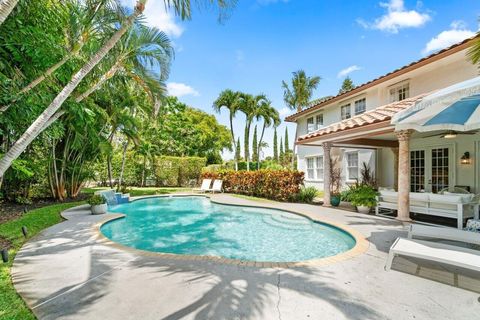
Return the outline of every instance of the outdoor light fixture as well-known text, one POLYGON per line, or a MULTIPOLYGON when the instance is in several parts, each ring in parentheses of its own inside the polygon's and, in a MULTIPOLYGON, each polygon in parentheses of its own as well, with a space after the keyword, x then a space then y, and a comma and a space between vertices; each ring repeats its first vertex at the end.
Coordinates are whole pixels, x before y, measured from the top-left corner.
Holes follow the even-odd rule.
POLYGON ((461 158, 461 164, 470 164, 470 156, 469 152, 465 152, 463 156, 461 158))
POLYGON ((6 249, 2 249, 1 251, 2 261, 5 263, 9 262, 8 261, 8 250, 6 249))
POLYGON ((453 139, 457 137, 457 134, 454 132, 450 132, 446 134, 443 137, 446 139, 453 139))
POLYGON ((21 229, 24 236, 26 239, 28 232, 27 231, 27 227, 26 226, 22 226, 22 228, 21 229))

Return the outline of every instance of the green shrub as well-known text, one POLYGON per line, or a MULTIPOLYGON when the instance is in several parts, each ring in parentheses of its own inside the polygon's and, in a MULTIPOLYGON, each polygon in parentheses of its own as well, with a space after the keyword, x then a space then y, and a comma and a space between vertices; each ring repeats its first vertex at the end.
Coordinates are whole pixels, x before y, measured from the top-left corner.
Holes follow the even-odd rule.
POLYGON ((356 185, 352 190, 351 195, 350 193, 350 198, 352 205, 357 206, 363 206, 372 207, 376 206, 377 202, 376 197, 378 193, 372 186, 366 185, 356 185))
POLYGON ((312 203, 318 193, 318 191, 315 187, 311 186, 309 187, 302 187, 296 197, 298 202, 311 203, 312 203))
POLYGON ((94 195, 90 198, 89 198, 87 202, 92 206, 104 204, 106 203, 106 201, 103 196, 98 195, 94 195))
POLYGON ((284 170, 269 170, 247 171, 236 171, 229 170, 217 172, 202 172, 202 178, 219 179, 223 180, 223 186, 225 191, 276 200, 283 201, 293 200, 291 199, 300 192, 300 188, 303 184, 304 178, 303 172, 284 170))

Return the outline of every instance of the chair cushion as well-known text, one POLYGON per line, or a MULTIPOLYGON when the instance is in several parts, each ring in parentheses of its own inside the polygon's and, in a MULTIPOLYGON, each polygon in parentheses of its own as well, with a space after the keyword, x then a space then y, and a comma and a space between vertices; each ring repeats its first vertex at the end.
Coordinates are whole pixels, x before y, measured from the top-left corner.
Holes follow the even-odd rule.
POLYGON ((471 202, 474 196, 473 194, 455 194, 457 195, 451 194, 446 194, 442 195, 436 194, 430 194, 429 197, 431 202, 452 203, 452 204, 465 203, 471 202))

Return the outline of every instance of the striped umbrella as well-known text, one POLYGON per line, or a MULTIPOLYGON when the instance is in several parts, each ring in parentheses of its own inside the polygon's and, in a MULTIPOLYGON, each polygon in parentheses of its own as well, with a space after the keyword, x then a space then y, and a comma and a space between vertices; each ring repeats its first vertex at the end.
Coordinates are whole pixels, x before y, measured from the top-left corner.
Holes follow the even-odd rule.
POLYGON ((398 113, 393 117, 391 123, 395 125, 395 130, 403 130, 412 129, 419 132, 444 131, 465 132, 480 129, 480 76, 470 80, 462 82, 438 91, 427 96, 408 109, 398 113))

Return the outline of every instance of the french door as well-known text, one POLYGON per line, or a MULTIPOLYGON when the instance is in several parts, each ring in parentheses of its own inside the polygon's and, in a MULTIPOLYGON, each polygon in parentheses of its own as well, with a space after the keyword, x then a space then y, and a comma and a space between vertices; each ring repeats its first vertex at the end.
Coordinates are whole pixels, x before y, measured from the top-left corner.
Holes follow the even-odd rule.
POLYGON ((411 179, 411 183, 410 188, 411 192, 430 192, 437 193, 443 189, 454 185, 452 183, 453 181, 452 176, 454 168, 452 166, 452 155, 453 149, 449 147, 440 146, 442 147, 432 147, 410 151, 411 179))

